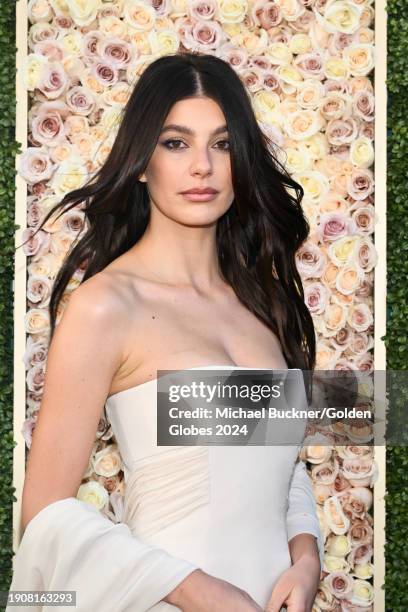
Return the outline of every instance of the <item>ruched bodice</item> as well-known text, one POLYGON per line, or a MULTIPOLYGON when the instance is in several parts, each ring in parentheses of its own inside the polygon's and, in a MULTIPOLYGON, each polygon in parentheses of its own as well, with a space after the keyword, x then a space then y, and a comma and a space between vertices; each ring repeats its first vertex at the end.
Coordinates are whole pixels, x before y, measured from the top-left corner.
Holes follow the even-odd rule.
MULTIPOLYGON (((125 490, 124 519, 135 536, 166 550, 171 554, 194 563, 208 573, 228 581, 247 591, 261 606, 265 606, 277 577, 291 564, 288 544, 287 519, 289 488, 302 438, 296 444, 283 446, 156 446, 157 420, 157 379, 109 396, 106 405, 107 413, 123 459, 126 484, 125 490)), ((209 365, 190 369, 223 369, 232 370, 234 366, 209 365)), ((175 609, 168 604, 160 603, 151 608, 155 610, 175 609)))

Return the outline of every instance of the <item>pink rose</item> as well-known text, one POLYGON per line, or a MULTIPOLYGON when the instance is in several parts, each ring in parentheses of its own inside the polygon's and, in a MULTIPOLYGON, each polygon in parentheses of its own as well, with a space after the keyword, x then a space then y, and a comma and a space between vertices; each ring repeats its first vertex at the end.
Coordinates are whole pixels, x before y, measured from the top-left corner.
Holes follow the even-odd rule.
POLYGON ((40 143, 52 147, 57 146, 66 140, 64 125, 60 114, 55 110, 41 111, 32 121, 31 127, 34 138, 40 143))
POLYGON ((353 591, 353 578, 348 574, 342 571, 334 571, 329 574, 324 578, 324 582, 328 585, 330 590, 334 596, 340 599, 346 598, 352 595, 353 591))
POLYGON ((296 253, 296 267, 303 280, 310 278, 321 278, 327 264, 327 258, 323 251, 316 244, 310 240, 306 240, 296 253))
POLYGON ((350 483, 344 476, 341 472, 339 472, 331 486, 331 494, 334 495, 350 489, 351 488, 351 484, 350 483))
POLYGON ((266 30, 277 27, 281 23, 283 18, 281 9, 279 5, 271 1, 258 0, 254 3, 251 14, 254 24, 266 30))
POLYGON ((262 70, 267 71, 271 70, 272 64, 272 62, 266 56, 258 55, 253 55, 250 59, 250 66, 255 66, 261 69, 262 70))
POLYGON ((42 41, 51 40, 57 40, 59 33, 58 28, 55 26, 45 22, 39 22, 34 24, 29 28, 28 35, 28 45, 30 50, 33 51, 35 44, 42 41))
POLYGON ((85 216, 84 212, 79 210, 72 209, 63 214, 62 218, 63 224, 62 229, 74 234, 81 232, 84 227, 85 221, 85 216))
POLYGON ((363 371, 369 373, 373 372, 374 367, 374 363, 373 354, 371 353, 366 353, 366 354, 356 357, 355 360, 357 366, 360 371, 363 371))
POLYGON ((353 109, 354 115, 363 120, 367 122, 374 122, 374 117, 375 103, 374 96, 371 91, 360 90, 355 93, 353 97, 353 109))
POLYGON ((323 63, 323 57, 318 51, 308 52, 310 53, 299 54, 296 58, 293 63, 305 79, 312 79, 323 80, 324 76, 323 63))
POLYGON ((339 467, 338 463, 334 464, 331 462, 324 462, 324 463, 313 466, 311 473, 312 480, 317 484, 321 484, 332 485, 336 477, 339 472, 339 467))
POLYGON ((351 117, 346 118, 336 119, 328 122, 326 128, 325 132, 327 140, 330 144, 338 147, 349 144, 356 139, 358 132, 358 125, 356 120, 351 117))
POLYGON ((354 353, 358 355, 364 355, 373 345, 373 339, 365 332, 354 332, 350 345, 350 350, 354 353))
POLYGON ((45 56, 52 62, 61 62, 65 55, 65 52, 62 46, 58 41, 50 40, 44 40, 46 41, 41 41, 35 44, 34 49, 34 53, 45 56))
POLYGON ((98 30, 94 30, 87 33, 83 38, 83 46, 84 54, 85 58, 92 59, 96 60, 99 59, 98 50, 98 43, 103 41, 104 37, 102 33, 98 30))
POLYGON ((374 190, 374 178, 373 173, 370 169, 354 168, 352 172, 347 178, 347 190, 349 195, 355 200, 365 200, 374 190))
POLYGON ((53 20, 53 25, 57 28, 62 30, 66 29, 67 30, 73 27, 73 21, 71 17, 67 15, 56 15, 53 20))
POLYGON ((69 83, 69 78, 61 64, 55 62, 51 62, 47 65, 45 65, 40 79, 38 85, 38 89, 49 99, 55 99, 62 95, 62 94, 66 89, 69 83))
POLYGON ((37 393, 42 392, 45 380, 45 364, 36 365, 29 369, 26 375, 26 380, 29 391, 30 390, 37 393))
POLYGON ((344 513, 351 520, 357 518, 364 518, 366 511, 366 506, 363 500, 358 498, 353 494, 354 490, 354 487, 344 490, 342 494, 338 496, 340 502, 344 513))
POLYGON ((254 67, 252 68, 243 69, 240 75, 241 79, 244 83, 246 87, 250 92, 254 93, 261 90, 263 82, 263 76, 261 70, 254 67))
POLYGON ((28 339, 25 352, 23 358, 26 370, 35 365, 40 365, 45 363, 47 356, 47 346, 44 340, 39 340, 37 341, 33 340, 32 336, 28 336, 28 339))
POLYGON ((22 238, 24 242, 23 251, 26 256, 32 256, 49 250, 50 241, 51 237, 50 234, 42 230, 38 231, 34 237, 35 228, 26 228, 22 234, 22 238))
POLYGON ((368 330, 373 323, 374 322, 372 310, 367 304, 363 303, 356 303, 350 307, 347 321, 351 327, 355 330, 359 332, 368 330))
MULTIPOLYGON (((291 21, 291 27, 295 32, 302 33, 308 33, 313 26, 316 20, 314 14, 310 11, 306 10, 298 16, 294 21, 291 21)), ((298 3, 304 6, 308 6, 312 4, 312 0, 302 0, 298 3)))
POLYGON ((221 47, 218 54, 218 57, 229 64, 233 68, 237 71, 241 70, 247 66, 248 62, 248 52, 244 49, 238 49, 234 47, 230 47, 228 42, 221 47))
POLYGON ((31 448, 32 440, 32 435, 35 428, 36 420, 37 422, 37 416, 33 416, 28 418, 23 422, 23 425, 21 431, 22 434, 26 444, 29 449, 31 448))
POLYGON ((102 38, 97 43, 97 50, 103 62, 112 67, 118 69, 125 69, 133 59, 134 53, 130 44, 119 38, 112 37, 110 38, 102 38))
POLYGON ((376 478, 377 474, 376 465, 372 459, 354 458, 356 459, 344 459, 341 469, 343 474, 350 482, 352 486, 372 486, 376 478))
POLYGON ((358 258, 357 262, 361 269, 366 272, 370 272, 375 266, 378 260, 378 254, 372 241, 369 237, 365 237, 367 238, 363 238, 359 245, 358 250, 358 258))
POLYGON ((53 174, 57 166, 51 162, 49 155, 45 149, 34 147, 29 147, 21 154, 20 159, 19 168, 18 172, 29 184, 33 184, 43 180, 48 180, 53 174))
POLYGON ((208 21, 204 22, 198 22, 193 26, 191 34, 194 42, 195 40, 195 49, 204 52, 217 49, 223 41, 224 37, 224 33, 220 24, 215 21, 208 21))
POLYGON ((363 235, 368 235, 374 232, 374 226, 376 219, 376 215, 374 206, 372 204, 368 204, 364 206, 360 206, 352 213, 352 217, 355 222, 358 234, 363 235))
POLYGON ((345 351, 349 348, 353 338, 353 331, 348 327, 344 327, 337 331, 337 333, 330 340, 333 346, 336 350, 345 351))
POLYGON ((367 518, 356 518, 352 522, 348 531, 348 534, 351 540, 352 546, 366 544, 370 544, 373 539, 373 529, 369 523, 367 518))
POLYGON ((44 276, 40 276, 30 275, 28 279, 27 286, 27 298, 30 303, 30 307, 37 307, 42 308, 48 306, 50 300, 51 290, 51 283, 49 278, 44 276))
POLYGON ((325 310, 328 302, 329 296, 329 292, 327 288, 323 283, 319 282, 314 282, 306 285, 304 290, 305 298, 305 302, 311 314, 322 314, 325 310))
POLYGON ((339 212, 330 212, 326 213, 323 213, 320 217, 319 229, 322 241, 332 242, 342 237, 352 234, 354 229, 354 226, 349 217, 345 213, 339 212))
POLYGON ((36 227, 39 223, 41 219, 42 215, 42 211, 38 201, 37 197, 32 195, 33 196, 28 196, 27 201, 29 197, 30 198, 36 198, 27 206, 27 225, 30 227, 36 227))
POLYGON ((360 124, 359 132, 359 136, 364 136, 368 138, 369 140, 373 141, 375 136, 375 127, 373 122, 369 123, 362 121, 360 124))
POLYGON ((363 565, 370 561, 372 557, 373 553, 373 547, 371 543, 363 543, 365 544, 358 545, 352 548, 351 552, 347 555, 347 561, 353 569, 357 563, 357 565, 363 565))
POLYGON ((201 20, 207 21, 208 20, 213 20, 216 14, 217 6, 215 0, 193 0, 189 3, 188 10, 191 18, 198 21, 201 20))
POLYGON ((66 96, 67 104, 74 113, 81 115, 89 115, 95 108, 95 100, 90 91, 82 86, 75 86, 67 91, 66 96))
POLYGON ((115 84, 118 80, 119 76, 117 69, 101 61, 99 61, 93 65, 91 69, 91 74, 105 87, 115 84))

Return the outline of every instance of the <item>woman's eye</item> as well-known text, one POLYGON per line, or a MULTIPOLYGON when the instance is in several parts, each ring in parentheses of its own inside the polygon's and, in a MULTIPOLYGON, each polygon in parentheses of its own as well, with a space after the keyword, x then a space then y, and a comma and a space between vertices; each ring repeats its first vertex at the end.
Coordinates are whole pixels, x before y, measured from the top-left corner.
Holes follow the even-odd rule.
POLYGON ((221 147, 222 150, 228 151, 229 149, 230 144, 228 140, 224 140, 220 141, 216 144, 219 145, 221 143, 223 143, 227 145, 226 147, 221 147))
MULTIPOLYGON (((183 147, 177 145, 184 144, 182 140, 176 139, 169 139, 161 143, 165 147, 170 150, 180 150, 185 147, 183 147)), ((225 151, 229 151, 229 144, 230 144, 228 140, 221 140, 223 141, 218 141, 215 146, 220 149, 225 151), (219 146, 220 144, 225 146, 219 146)))
POLYGON ((171 139, 164 141, 162 144, 166 147, 171 150, 176 150, 182 148, 177 146, 176 147, 172 146, 169 146, 173 143, 182 143, 183 145, 183 141, 176 139, 171 139))

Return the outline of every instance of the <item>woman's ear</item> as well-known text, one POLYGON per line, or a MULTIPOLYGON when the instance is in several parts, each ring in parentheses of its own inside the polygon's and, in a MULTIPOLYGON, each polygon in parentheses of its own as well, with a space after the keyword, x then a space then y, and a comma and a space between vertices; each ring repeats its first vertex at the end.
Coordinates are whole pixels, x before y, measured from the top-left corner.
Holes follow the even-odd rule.
POLYGON ((147 182, 147 180, 145 174, 143 173, 138 179, 139 182, 147 182))

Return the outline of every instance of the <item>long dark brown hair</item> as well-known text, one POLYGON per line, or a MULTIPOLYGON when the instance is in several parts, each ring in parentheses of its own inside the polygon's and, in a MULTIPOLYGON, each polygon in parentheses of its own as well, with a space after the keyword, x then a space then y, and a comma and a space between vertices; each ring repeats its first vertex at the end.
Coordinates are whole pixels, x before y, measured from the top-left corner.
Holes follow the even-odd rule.
POLYGON ((310 228, 300 205, 304 194, 302 186, 292 179, 277 157, 274 145, 261 129, 254 114, 250 96, 240 77, 228 63, 212 55, 182 52, 157 58, 144 71, 138 80, 124 109, 117 135, 106 161, 85 185, 66 194, 62 201, 51 209, 38 227, 36 232, 60 209, 57 218, 65 212, 78 206, 85 212, 86 230, 80 238, 75 240, 54 281, 49 307, 52 339, 55 328, 58 304, 73 274, 80 268, 85 270, 83 281, 105 268, 109 263, 132 247, 144 234, 150 218, 150 204, 146 184, 137 180, 146 168, 157 143, 161 129, 170 110, 177 101, 196 96, 206 96, 217 102, 225 116, 229 136, 231 168, 234 199, 230 207, 217 222, 216 238, 220 270, 225 280, 231 285, 240 301, 277 335, 289 368, 313 370, 315 366, 315 333, 312 317, 305 303, 302 282, 295 263, 295 253, 308 236, 310 228))

